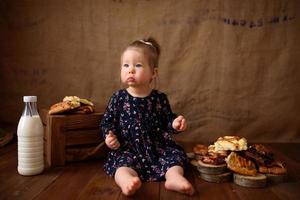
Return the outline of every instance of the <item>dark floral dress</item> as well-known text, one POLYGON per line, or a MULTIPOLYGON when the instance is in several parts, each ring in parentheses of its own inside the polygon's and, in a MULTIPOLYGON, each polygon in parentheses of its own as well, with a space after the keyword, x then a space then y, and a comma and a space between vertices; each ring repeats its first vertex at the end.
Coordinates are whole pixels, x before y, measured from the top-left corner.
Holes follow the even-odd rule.
POLYGON ((149 96, 142 98, 131 96, 125 89, 115 92, 110 100, 100 126, 104 139, 110 130, 116 135, 121 145, 117 150, 111 150, 108 154, 107 162, 104 165, 104 169, 108 175, 113 176, 118 168, 124 166, 130 167, 136 171, 142 181, 157 181, 164 180, 165 172, 171 167, 177 165, 185 168, 188 160, 184 151, 171 137, 171 133, 178 133, 172 127, 172 123, 176 116, 171 110, 167 96, 157 90, 153 90, 149 96))

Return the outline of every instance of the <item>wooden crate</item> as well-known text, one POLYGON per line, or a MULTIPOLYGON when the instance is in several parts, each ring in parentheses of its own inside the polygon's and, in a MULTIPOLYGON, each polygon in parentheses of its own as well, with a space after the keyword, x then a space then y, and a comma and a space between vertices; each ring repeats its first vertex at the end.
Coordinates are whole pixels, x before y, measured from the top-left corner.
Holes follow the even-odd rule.
POLYGON ((62 166, 66 164, 66 162, 84 160, 92 158, 101 157, 106 153, 106 148, 102 139, 99 127, 103 115, 104 114, 100 112, 96 112, 92 114, 79 114, 57 115, 49 115, 47 110, 43 110, 40 112, 42 121, 44 125, 44 143, 45 161, 47 167, 62 166))

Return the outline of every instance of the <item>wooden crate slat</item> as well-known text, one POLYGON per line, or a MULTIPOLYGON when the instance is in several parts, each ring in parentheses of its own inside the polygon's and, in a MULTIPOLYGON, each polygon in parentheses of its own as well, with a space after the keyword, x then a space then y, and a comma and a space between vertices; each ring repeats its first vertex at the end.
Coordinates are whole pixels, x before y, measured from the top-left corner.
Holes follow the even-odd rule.
POLYGON ((66 119, 64 127, 65 130, 69 130, 88 129, 99 129, 100 124, 102 116, 102 114, 98 113, 93 113, 95 114, 81 115, 71 115, 68 117, 66 119))
POLYGON ((81 130, 67 131, 65 132, 66 140, 66 146, 78 145, 85 144, 96 144, 102 141, 101 137, 100 136, 100 130, 98 129, 93 129, 89 130, 81 130))
POLYGON ((65 122, 64 118, 53 118, 49 117, 49 124, 47 127, 47 142, 48 146, 47 149, 47 159, 49 162, 49 166, 51 166, 54 162, 55 164, 56 165, 64 165, 65 163, 65 137, 63 133, 62 135, 64 123, 65 122))

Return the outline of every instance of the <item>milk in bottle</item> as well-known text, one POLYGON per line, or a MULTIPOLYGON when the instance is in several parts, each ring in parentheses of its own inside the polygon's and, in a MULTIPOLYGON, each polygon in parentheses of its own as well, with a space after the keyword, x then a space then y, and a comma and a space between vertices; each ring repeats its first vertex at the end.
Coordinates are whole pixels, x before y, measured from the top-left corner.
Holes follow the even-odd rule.
POLYGON ((18 170, 19 174, 27 176, 28 175, 35 175, 41 173, 44 169, 43 146, 43 126, 39 115, 37 109, 37 96, 24 96, 23 99, 25 106, 24 110, 19 122, 17 130, 18 142, 18 170))

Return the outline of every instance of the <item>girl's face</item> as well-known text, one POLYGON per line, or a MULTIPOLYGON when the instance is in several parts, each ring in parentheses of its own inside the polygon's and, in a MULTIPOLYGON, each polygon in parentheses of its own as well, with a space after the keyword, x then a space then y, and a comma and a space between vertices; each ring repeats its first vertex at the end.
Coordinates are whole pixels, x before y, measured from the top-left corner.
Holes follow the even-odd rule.
POLYGON ((142 88, 143 87, 149 87, 152 80, 156 75, 157 73, 156 69, 154 69, 150 66, 147 58, 144 54, 142 50, 137 48, 128 48, 123 54, 121 60, 121 78, 122 82, 126 84, 130 87, 142 88))

